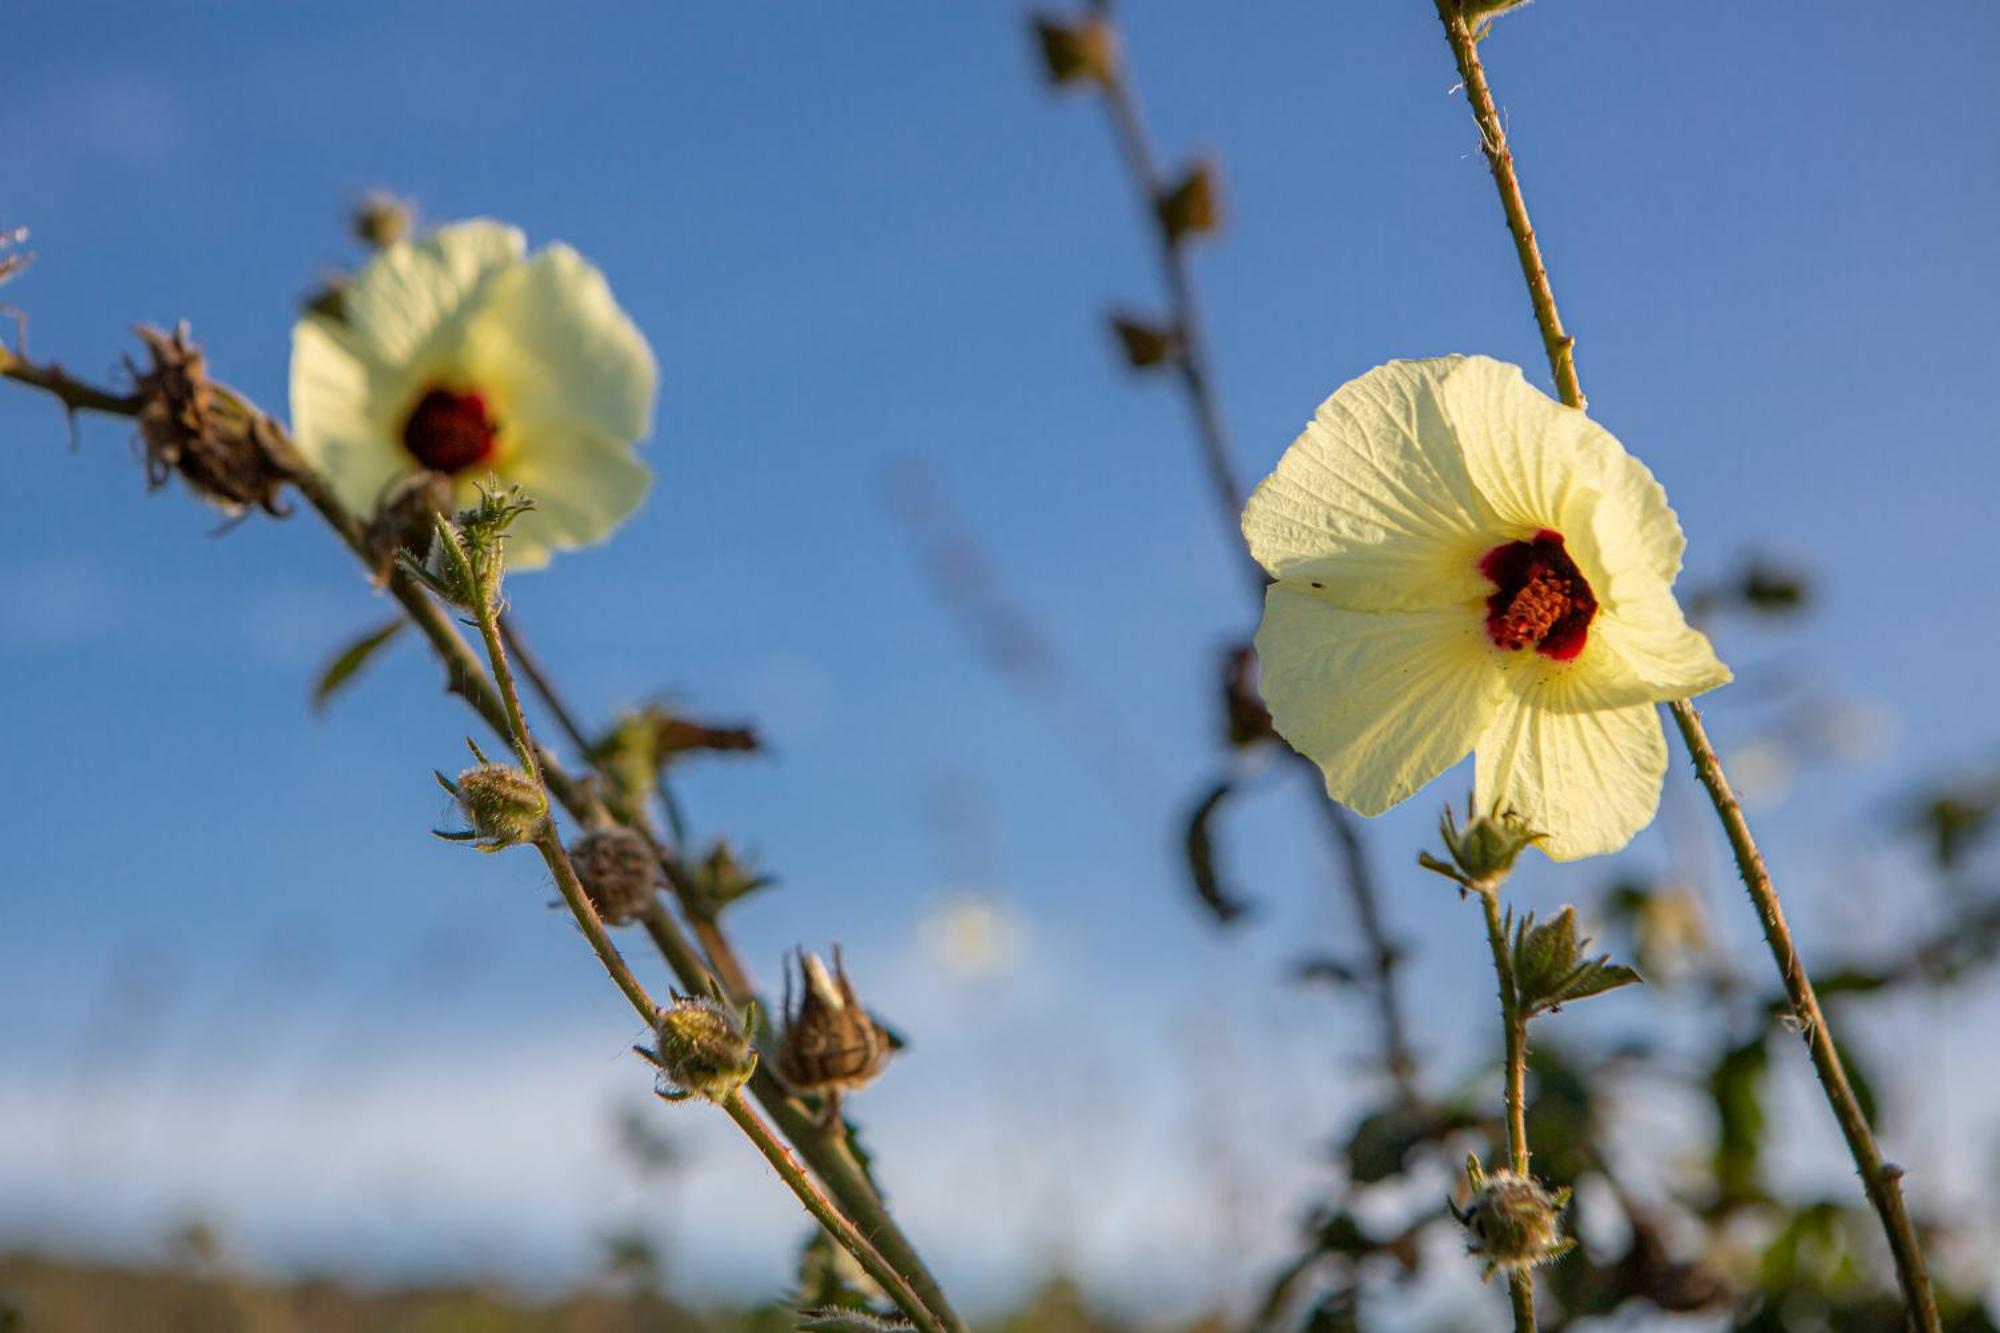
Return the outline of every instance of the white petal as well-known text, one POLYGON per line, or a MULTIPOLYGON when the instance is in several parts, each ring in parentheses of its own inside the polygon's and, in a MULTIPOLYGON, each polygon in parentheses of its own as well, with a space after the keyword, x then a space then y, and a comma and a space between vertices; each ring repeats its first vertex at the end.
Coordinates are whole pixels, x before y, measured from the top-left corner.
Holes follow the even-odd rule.
POLYGON ((494 282, 467 327, 461 356, 469 379, 492 392, 501 418, 516 414, 543 421, 574 420, 587 423, 603 436, 629 443, 649 434, 657 375, 651 348, 616 302, 603 275, 568 246, 552 245, 494 282))
POLYGON ((1242 526, 1253 555, 1275 577, 1317 582, 1330 601, 1362 611, 1438 607, 1483 598, 1490 590, 1476 563, 1499 540, 1493 515, 1481 499, 1440 398, 1441 387, 1454 377, 1462 358, 1391 362, 1348 383, 1330 397, 1247 503, 1242 526))
POLYGON ((1329 795, 1365 815, 1378 814, 1406 798, 1465 756, 1492 716, 1503 679, 1478 617, 1462 608, 1376 613, 1339 608, 1306 587, 1286 579, 1268 589, 1265 613, 1256 638, 1262 694, 1281 736, 1323 768, 1329 795))
POLYGON ((526 248, 520 231, 495 222, 478 220, 443 227, 420 239, 399 241, 378 252, 356 275, 343 296, 344 320, 359 342, 372 349, 385 364, 406 366, 450 358, 449 349, 458 340, 465 318, 477 303, 485 286, 520 260, 526 248))
POLYGON ((414 461, 390 431, 383 415, 396 395, 397 372, 381 364, 343 328, 309 316, 294 327, 290 387, 293 439, 303 456, 326 474, 343 503, 364 517, 371 514, 392 480, 414 469, 414 461))
POLYGON ((1485 502, 1514 536, 1524 536, 1545 528, 1562 531, 1580 491, 1599 491, 1609 453, 1624 453, 1616 441, 1581 412, 1564 406, 1528 384, 1518 367, 1484 357, 1461 358, 1440 390, 1445 413, 1463 446, 1466 469, 1485 502))
POLYGON ((1650 698, 1660 702, 1691 697, 1728 683, 1733 677, 1728 667, 1719 661, 1707 637, 1689 626, 1671 591, 1662 588, 1643 600, 1628 596, 1614 609, 1602 609, 1589 630, 1644 686, 1650 698))
POLYGON ((586 427, 532 423, 506 428, 502 458, 495 470, 503 481, 521 486, 535 500, 535 508, 518 519, 508 533, 508 566, 515 570, 535 569, 546 564, 551 551, 572 549, 601 541, 642 502, 650 486, 650 472, 636 459, 628 443, 607 438, 586 427))
POLYGON ((1481 810, 1512 810, 1549 837, 1541 846, 1554 859, 1567 860, 1620 850, 1655 817, 1668 757, 1656 704, 1644 703, 1606 708, 1590 672, 1513 672, 1488 730, 1477 742, 1475 801, 1481 810))

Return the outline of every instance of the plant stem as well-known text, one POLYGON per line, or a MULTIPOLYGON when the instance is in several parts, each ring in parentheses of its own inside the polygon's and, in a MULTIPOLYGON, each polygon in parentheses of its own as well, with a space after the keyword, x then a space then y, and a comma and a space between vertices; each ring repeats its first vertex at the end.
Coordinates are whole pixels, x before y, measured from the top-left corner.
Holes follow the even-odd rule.
MULTIPOLYGON (((1500 905, 1497 885, 1474 885, 1474 890, 1481 899, 1496 976, 1505 1032, 1505 1103, 1508 1131, 1510 1171, 1525 1181, 1531 1175, 1526 1126, 1526 1095, 1527 1017, 1520 1005, 1513 969, 1510 944, 1500 905)), ((1517 1333, 1534 1333, 1536 1328, 1532 1269, 1516 1269, 1509 1272, 1509 1293, 1517 1333)))
MULTIPOLYGON (((899 1308, 927 1333, 947 1333, 906 1281, 840 1211, 826 1199, 785 1147, 775 1140, 767 1124, 743 1103, 739 1090, 721 1104, 775 1168, 803 1205, 882 1287, 899 1308)), ((545 820, 535 842, 573 916, 615 984, 650 1027, 660 1011, 617 950, 582 885, 552 820, 545 820)), ((483 593, 475 615, 510 728, 510 739, 527 772, 540 784, 543 780, 534 742, 528 728, 501 631, 496 588, 483 593)))
POLYGON ((833 1238, 848 1250, 891 1298, 925 1333, 946 1333, 946 1327, 919 1302, 905 1278, 895 1270, 843 1214, 820 1193, 793 1155, 742 1097, 739 1090, 722 1103, 723 1108, 765 1156, 768 1162, 833 1238))
MULTIPOLYGON (((1792 939, 1775 887, 1694 705, 1685 699, 1669 704, 1674 720, 1731 846, 1736 865, 1757 912, 1794 1015, 1802 1029, 1819 1081, 1887 1237, 1912 1327, 1923 1333, 1937 1333, 1940 1321, 1922 1249, 1901 1193, 1901 1169, 1885 1162, 1848 1079, 1831 1031, 1792 939)), ((1580 410, 1586 405, 1574 363, 1574 340, 1564 330, 1527 210, 1506 133, 1481 64, 1476 39, 1455 0, 1435 0, 1464 85, 1514 242, 1555 382, 1563 402, 1580 410)))
MULTIPOLYGON (((1119 63, 1100 90, 1117 145, 1154 235, 1178 344, 1172 356, 1193 421, 1195 439, 1207 485, 1259 608, 1270 580, 1240 537, 1244 494, 1235 472, 1186 245, 1167 228, 1156 207, 1167 187, 1138 105, 1136 90, 1119 63)), ((1381 1060, 1401 1096, 1414 1097, 1416 1062, 1408 1044, 1396 974, 1402 955, 1388 935, 1363 837, 1352 813, 1324 795, 1323 776, 1311 760, 1292 752, 1311 779, 1311 791, 1332 836, 1344 887, 1366 941, 1383 1048, 1381 1060)), ((1113 21, 1113 0, 1090 0, 1101 22, 1113 21)))
POLYGON ((1669 708, 1729 841, 1738 872, 1757 909, 1764 934, 1821 1085, 1861 1177, 1866 1192, 1885 1229, 1913 1326, 1925 1333, 1935 1333, 1941 1326, 1922 1248, 1901 1191, 1902 1169, 1885 1161, 1853 1089, 1815 991, 1795 947, 1777 893, 1746 820, 1692 702, 1681 699, 1669 708))
MULTIPOLYGON (((949 1333, 963 1333, 966 1328, 841 1136, 830 1133, 774 1078, 761 1069, 752 1089, 840 1202, 915 1285, 928 1309, 944 1320, 949 1333)), ((513 744, 514 729, 507 708, 483 664, 459 632, 455 622, 419 584, 392 565, 385 587, 432 645, 446 671, 448 689, 465 700, 496 735, 513 744)), ((265 442, 295 488, 368 569, 377 563, 364 526, 333 490, 327 478, 297 452, 280 425, 262 416, 265 442)), ((33 364, 0 344, 0 377, 49 393, 71 411, 88 410, 125 418, 136 416, 140 400, 72 379, 56 367, 33 364)), ((715 978, 668 912, 658 907, 645 919, 646 930, 683 986, 691 993, 705 993, 715 978)), ((545 787, 570 814, 587 825, 610 817, 589 784, 569 775, 552 755, 536 752, 537 767, 545 787)))

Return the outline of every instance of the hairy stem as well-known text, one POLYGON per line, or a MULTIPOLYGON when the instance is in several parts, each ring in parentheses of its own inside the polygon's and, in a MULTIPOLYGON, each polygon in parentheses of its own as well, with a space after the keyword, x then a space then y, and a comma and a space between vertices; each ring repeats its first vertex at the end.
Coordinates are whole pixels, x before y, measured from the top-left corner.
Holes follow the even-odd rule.
MULTIPOLYGON (((841 1204, 900 1270, 909 1274, 927 1308, 944 1320, 949 1333, 963 1333, 967 1326, 956 1316, 943 1292, 841 1136, 831 1133, 773 1077, 765 1074, 751 1088, 841 1204)), ((484 664, 461 635, 453 618, 413 579, 392 566, 384 586, 424 635, 445 668, 448 690, 459 695, 497 736, 512 742, 514 733, 509 711, 484 664)), ((334 491, 325 475, 299 455, 278 423, 264 417, 265 440, 293 486, 368 569, 377 562, 364 526, 334 491)), ((125 418, 135 417, 141 404, 137 398, 78 381, 55 367, 32 363, 0 344, 0 377, 53 395, 70 411, 87 410, 125 418)), ((683 987, 692 993, 706 993, 715 977, 671 915, 657 906, 645 921, 647 932, 683 987)), ((536 752, 537 767, 545 787, 570 814, 586 825, 609 818, 610 813, 588 783, 570 775, 552 755, 536 752)))
MULTIPOLYGON (((1922 1248, 1901 1194, 1901 1169, 1885 1162, 1847 1077, 1832 1034, 1790 934, 1774 884, 1694 706, 1685 699, 1670 704, 1674 720, 1730 844, 1739 873, 1757 911, 1794 1015, 1804 1033, 1817 1076, 1889 1242, 1911 1326, 1923 1333, 1936 1333, 1941 1324, 1922 1248)), ((1461 75, 1515 246, 1561 401, 1580 410, 1586 405, 1574 362, 1574 341, 1564 330, 1528 213, 1504 127, 1481 64, 1475 35, 1455 0, 1435 1, 1461 75)))
MULTIPOLYGON (((1526 1125, 1527 1016, 1520 1004, 1512 963, 1510 944, 1501 910, 1497 885, 1474 886, 1481 899, 1496 976, 1505 1033, 1505 1097, 1510 1169, 1522 1179, 1529 1179, 1530 1163, 1526 1125)), ((1517 1333, 1534 1333, 1536 1328, 1532 1269, 1517 1269, 1509 1273, 1509 1293, 1517 1333)))
MULTIPOLYGON (((1205 480, 1259 609, 1269 580, 1240 537, 1244 493, 1234 471, 1228 434, 1216 389, 1205 329, 1185 243, 1169 231, 1156 206, 1168 188, 1139 108, 1136 90, 1120 63, 1101 86, 1101 95, 1120 153, 1154 235, 1178 343, 1172 358, 1190 411, 1205 480)), ((1413 1097, 1416 1062, 1409 1045, 1396 976, 1401 957, 1384 924, 1375 879, 1361 832, 1352 813, 1323 794, 1323 777, 1309 758, 1294 756, 1311 777, 1313 796, 1329 829, 1340 864, 1342 883, 1368 946, 1368 959, 1381 1036, 1383 1065, 1401 1094, 1413 1097)), ((1112 21, 1112 0, 1090 0, 1093 11, 1106 23, 1112 21)))
POLYGON ((822 1195, 793 1155, 737 1091, 722 1103, 724 1109, 759 1149, 780 1177, 789 1185, 830 1235, 860 1262, 865 1271, 925 1333, 947 1333, 946 1327, 925 1309, 906 1281, 837 1208, 822 1195))
MULTIPOLYGON (((829 1202, 784 1145, 776 1141, 766 1123, 743 1102, 739 1090, 721 1105, 764 1155, 809 1213, 844 1247, 918 1327, 932 1333, 947 1332, 906 1281, 840 1211, 829 1202)), ((574 918, 615 984, 650 1027, 659 1010, 620 954, 578 877, 552 821, 545 820, 535 842, 574 918)), ((475 615, 510 729, 510 740, 528 773, 542 783, 542 769, 523 711, 502 634, 495 590, 483 590, 475 615)))

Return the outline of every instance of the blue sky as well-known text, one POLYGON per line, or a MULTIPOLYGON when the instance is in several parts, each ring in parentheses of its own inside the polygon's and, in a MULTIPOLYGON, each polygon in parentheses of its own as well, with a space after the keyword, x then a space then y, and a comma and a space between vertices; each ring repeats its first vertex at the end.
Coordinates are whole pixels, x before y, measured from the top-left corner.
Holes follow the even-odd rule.
MULTIPOLYGON (((655 693, 767 727, 772 759, 710 765, 685 784, 697 823, 747 842, 785 882, 740 919, 748 951, 767 973, 787 945, 838 938, 916 1049, 867 1101, 892 1164, 897 1128, 925 1143, 900 1186, 939 1228, 964 1117, 1004 1136, 1070 1098, 1171 1145, 1203 1114, 1179 1084, 1211 1020, 1248 1062, 1292 1069, 1217 1116, 1271 1127, 1258 1226, 1278 1237, 1316 1137, 1359 1093, 1369 1038, 1356 1012, 1280 989, 1285 958, 1348 938, 1298 796, 1274 794, 1229 827, 1262 920, 1220 940, 1188 912, 1175 857, 1177 811, 1213 766, 1212 655, 1251 622, 1174 393, 1116 366, 1102 316, 1158 301, 1153 259, 1096 108, 1042 89, 1014 7, 103 6, 25 5, 1 48, 0 225, 32 228, 35 265, 9 288, 37 355, 109 375, 135 321, 189 319, 220 375, 278 411, 297 299, 328 267, 352 262, 339 217, 363 188, 393 187, 435 220, 487 214, 577 246, 605 270, 663 366, 653 500, 613 543, 515 585, 518 616, 593 713, 655 693), (1050 644, 1052 687, 1037 696, 994 674, 967 642, 890 495, 915 484, 1050 644), (966 891, 1019 912, 1030 960, 1009 980, 968 991, 922 950, 919 922, 966 891)), ((288 1262, 317 1247, 367 1263, 472 1264, 560 1251, 551 1227, 472 1225, 508 1199, 598 1215, 583 1164, 527 1166, 382 1247, 355 1241, 402 1140, 352 1133, 316 1187, 275 1188, 265 1163, 325 1158, 286 1130, 325 1089, 369 1082, 436 1112, 399 1152, 526 1164, 545 1136, 472 1137, 428 1079, 459 1061, 566 1114, 644 1082, 616 1059, 630 1027, 524 858, 480 859, 428 839, 465 724, 409 644, 320 719, 303 706, 317 663, 384 610, 310 519, 228 532, 179 491, 147 497, 122 427, 90 421, 73 453, 48 402, 0 392, 10 523, 0 546, 0 686, 8 697, 10 876, 0 895, 0 1110, 16 1143, 45 1140, 92 1106, 131 1155, 108 1185, 35 1148, 0 1157, 0 1228, 141 1237, 177 1208, 240 1218, 247 1249, 288 1262)), ((1865 761, 1813 776, 1760 816, 1808 940, 1830 943, 1877 912, 1852 866, 1898 865, 1878 834, 1915 777, 1992 754, 1996 481, 1989 393, 2000 340, 2000 126, 1988 78, 2000 17, 1974 0, 1917 6, 1627 6, 1541 0, 1486 46, 1594 412, 1663 478, 1690 536, 1690 581, 1761 551, 1811 567, 1821 596, 1784 635, 1725 633, 1738 672, 1794 675, 1893 723, 1865 761)), ((1327 392, 1385 358, 1476 350, 1543 370, 1511 252, 1434 17, 1419 4, 1132 7, 1126 39, 1160 146, 1219 158, 1229 228, 1197 261, 1241 473, 1260 476, 1327 392)), ((1449 897, 1405 868, 1460 775, 1372 827, 1397 929, 1415 943, 1420 1037, 1440 1060, 1478 1058, 1477 928, 1449 897)), ((1048 1241, 1044 1207, 964 1238, 962 1263, 1031 1266, 1048 1241)), ((1524 882, 1530 903, 1588 900, 1615 869, 1597 865, 1524 882)), ((709 1249, 747 1281, 766 1280, 748 1223, 709 1249)), ((1724 743, 1748 740, 1757 716, 1746 689, 1712 707, 1724 743)), ((1723 892, 1718 929, 1747 943, 1748 908, 1723 892)), ((1950 1022, 1931 1012, 1896 1037, 1948 1044, 1950 1022)), ((734 1199, 764 1185, 741 1161, 713 1187, 734 1199)), ((1130 1274, 1148 1261, 1109 1242, 1086 1255, 1130 1274)), ((1665 854, 1653 835, 1628 854, 1643 869, 1665 854)), ((1074 1212, 1116 1220, 1130 1193, 1074 1212)), ((1646 1019, 1621 998, 1605 1022, 1646 1019)))

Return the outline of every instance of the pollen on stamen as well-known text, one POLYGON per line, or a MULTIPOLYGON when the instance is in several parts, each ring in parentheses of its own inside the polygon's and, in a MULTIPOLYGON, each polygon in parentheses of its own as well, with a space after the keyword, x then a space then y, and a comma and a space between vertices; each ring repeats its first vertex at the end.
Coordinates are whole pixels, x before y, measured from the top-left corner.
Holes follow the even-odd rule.
POLYGON ((1486 631, 1491 642, 1504 651, 1514 651, 1533 646, 1539 654, 1558 661, 1571 661, 1583 651, 1598 604, 1589 583, 1566 550, 1562 534, 1545 528, 1529 540, 1505 543, 1490 550, 1480 561, 1480 570, 1496 587, 1487 601, 1486 631))
POLYGON ((493 451, 498 426, 490 416, 484 397, 477 392, 457 392, 441 387, 431 387, 416 404, 404 426, 402 437, 405 448, 429 470, 450 475, 485 460, 493 451))

